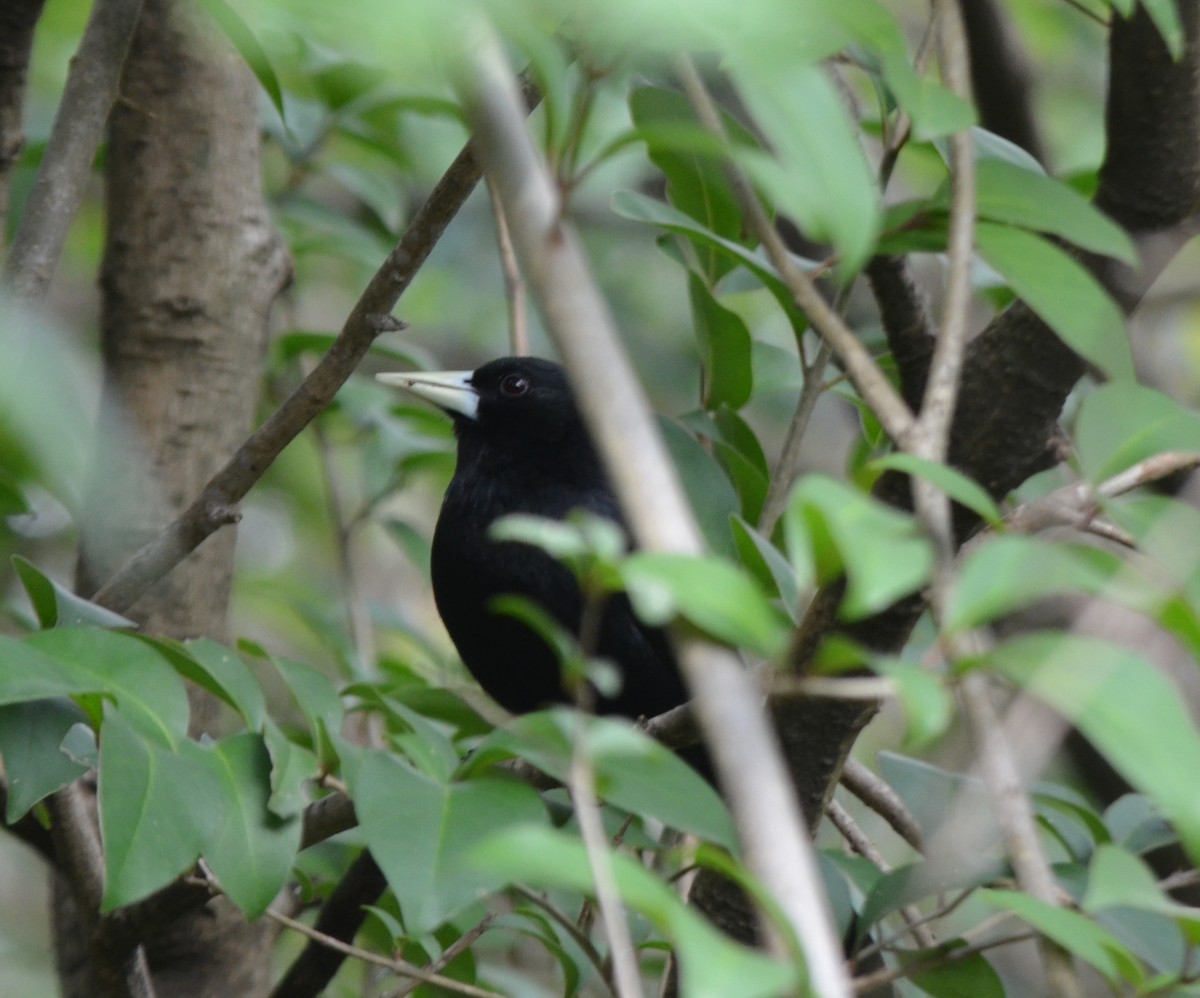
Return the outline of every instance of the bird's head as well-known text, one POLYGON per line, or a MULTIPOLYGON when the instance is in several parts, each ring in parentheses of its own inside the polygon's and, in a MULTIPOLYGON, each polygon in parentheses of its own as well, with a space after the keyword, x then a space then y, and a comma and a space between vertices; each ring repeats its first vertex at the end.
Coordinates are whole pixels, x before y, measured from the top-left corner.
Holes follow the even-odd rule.
POLYGON ((494 360, 472 371, 383 373, 375 376, 383 383, 397 386, 437 406, 453 417, 459 437, 483 437, 491 440, 518 439, 526 441, 550 441, 585 432, 564 368, 552 361, 529 357, 508 357, 494 360))

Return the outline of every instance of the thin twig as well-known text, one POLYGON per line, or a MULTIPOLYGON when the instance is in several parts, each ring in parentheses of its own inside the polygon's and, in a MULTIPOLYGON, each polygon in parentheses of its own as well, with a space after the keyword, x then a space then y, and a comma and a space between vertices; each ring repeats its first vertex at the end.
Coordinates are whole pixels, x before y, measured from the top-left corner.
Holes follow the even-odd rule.
POLYGON ((57 265, 69 230, 81 204, 107 118, 118 93, 121 73, 138 21, 143 0, 96 0, 71 68, 47 146, 5 264, 0 282, 29 304, 41 302, 57 265))
POLYGON ((351 945, 317 931, 304 923, 268 907, 265 913, 267 917, 284 927, 291 929, 323 945, 349 956, 423 983, 433 984, 451 991, 476 998, 502 998, 500 993, 481 988, 434 973, 429 973, 422 968, 402 960, 390 958, 351 945))
POLYGON ((886 821, 901 838, 919 852, 924 852, 923 834, 915 818, 895 791, 889 784, 856 759, 849 757, 843 767, 840 781, 846 789, 886 821))
POLYGON ((492 207, 498 248, 504 281, 507 306, 509 335, 512 354, 518 356, 527 355, 530 351, 527 318, 525 288, 502 204, 496 194, 494 185, 488 180, 487 187, 492 207))
MULTIPOLYGON (((855 851, 875 865, 882 872, 887 873, 892 869, 880 851, 858 825, 848 811, 836 800, 829 803, 826 812, 831 821, 855 851)), ((924 922, 922 914, 916 905, 902 905, 899 910, 912 937, 922 948, 931 948, 937 945, 937 938, 924 922)))
POLYGON ((641 998, 642 994, 639 965, 616 879, 608 842, 601 818, 587 741, 586 718, 581 715, 576 718, 569 782, 569 789, 592 876, 601 917, 608 940, 617 994, 623 998, 641 998))
MULTIPOLYGON (((427 973, 438 973, 450 964, 473 945, 488 929, 497 915, 493 912, 489 912, 481 920, 444 950, 437 958, 422 968, 427 973)), ((422 980, 414 978, 391 993, 387 998, 403 998, 422 985, 422 980)))
MULTIPOLYGON (((547 328, 565 362, 585 415, 638 544, 647 550, 694 554, 703 551, 703 542, 645 398, 622 349, 614 321, 592 275, 574 230, 562 217, 561 199, 523 124, 502 51, 482 21, 476 21, 465 48, 473 53, 458 84, 478 153, 503 200, 516 249, 547 328)), ((695 639, 680 641, 680 663, 751 868, 769 886, 793 934, 804 948, 813 989, 827 998, 849 995, 848 981, 812 849, 795 794, 751 679, 733 654, 695 639)), ((786 953, 788 947, 773 924, 767 927, 774 945, 786 953)))
MULTIPOLYGON (((912 413, 854 333, 820 293, 808 275, 795 264, 782 239, 766 214, 746 174, 728 161, 726 171, 747 227, 764 246, 776 270, 789 289, 797 305, 807 316, 814 329, 831 344, 845 370, 861 396, 876 414, 885 430, 899 445, 906 446, 914 424, 912 413)), ((717 107, 690 59, 683 57, 676 61, 676 71, 701 125, 723 143, 729 141, 717 107)))
MULTIPOLYGON (((929 461, 944 462, 961 377, 970 302, 975 200, 975 171, 973 141, 969 130, 964 129, 951 136, 953 186, 948 245, 949 270, 943 315, 913 441, 913 452, 929 461)), ((936 0, 937 28, 942 75, 947 86, 960 97, 969 98, 969 70, 966 39, 957 0, 936 0)), ((913 477, 914 503, 938 547, 941 572, 935 573, 935 585, 948 582, 945 573, 953 573, 954 549, 950 502, 946 494, 921 477, 913 477)))
POLYGON ((804 369, 803 383, 795 412, 790 422, 778 462, 772 473, 758 524, 759 532, 765 537, 770 537, 786 507, 789 494, 798 474, 801 446, 817 402, 828 384, 823 382, 824 373, 834 350, 828 340, 822 340, 816 356, 804 369))
POLYGON ((853 985, 855 994, 866 994, 899 979, 941 968, 981 954, 989 950, 1036 939, 1037 933, 1028 931, 981 943, 951 949, 944 955, 938 956, 890 969, 881 970, 868 975, 854 978, 853 985))
POLYGON ((543 911, 570 936, 572 940, 585 954, 611 990, 615 990, 610 968, 587 934, 581 931, 574 921, 552 904, 545 895, 540 894, 523 885, 514 884, 512 890, 524 897, 543 911))

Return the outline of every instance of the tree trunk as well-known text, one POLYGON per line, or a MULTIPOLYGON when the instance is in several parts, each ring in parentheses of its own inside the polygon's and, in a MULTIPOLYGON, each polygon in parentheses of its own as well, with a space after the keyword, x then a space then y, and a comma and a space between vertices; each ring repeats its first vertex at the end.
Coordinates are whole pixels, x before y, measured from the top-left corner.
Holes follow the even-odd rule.
MULTIPOLYGON (((102 274, 104 381, 94 475, 88 496, 78 586, 88 594, 194 496, 248 432, 254 411, 270 306, 290 275, 290 260, 270 221, 261 190, 256 82, 241 60, 192 6, 178 0, 147 0, 125 70, 121 97, 110 118, 106 168, 108 223, 102 274)), ((145 945, 158 996, 249 996, 267 991, 270 950, 261 926, 248 926, 231 905, 215 903, 158 931, 145 945)), ((225 638, 235 532, 227 529, 213 536, 133 607, 131 614, 148 634, 225 638)), ((56 940, 64 994, 72 998, 96 993, 72 909, 59 890, 55 914, 56 940)), ((212 725, 212 707, 194 696, 192 726, 196 734, 212 725)))

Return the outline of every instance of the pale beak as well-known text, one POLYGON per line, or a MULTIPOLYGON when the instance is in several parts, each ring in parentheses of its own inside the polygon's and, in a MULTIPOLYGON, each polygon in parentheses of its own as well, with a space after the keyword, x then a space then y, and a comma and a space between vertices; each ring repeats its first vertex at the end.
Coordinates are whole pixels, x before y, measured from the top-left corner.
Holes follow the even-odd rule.
POLYGON ((479 394, 470 381, 473 371, 446 371, 442 372, 393 372, 376 374, 376 380, 384 384, 399 387, 449 412, 459 414, 473 420, 478 418, 479 394))

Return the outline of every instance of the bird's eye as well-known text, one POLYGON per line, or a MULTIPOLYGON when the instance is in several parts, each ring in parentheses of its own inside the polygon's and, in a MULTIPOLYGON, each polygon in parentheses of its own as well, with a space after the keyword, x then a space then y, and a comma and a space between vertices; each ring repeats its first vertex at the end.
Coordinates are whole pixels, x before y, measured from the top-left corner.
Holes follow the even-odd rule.
POLYGON ((500 392, 508 398, 518 398, 527 394, 531 386, 529 379, 521 374, 509 374, 502 378, 499 384, 500 392))

